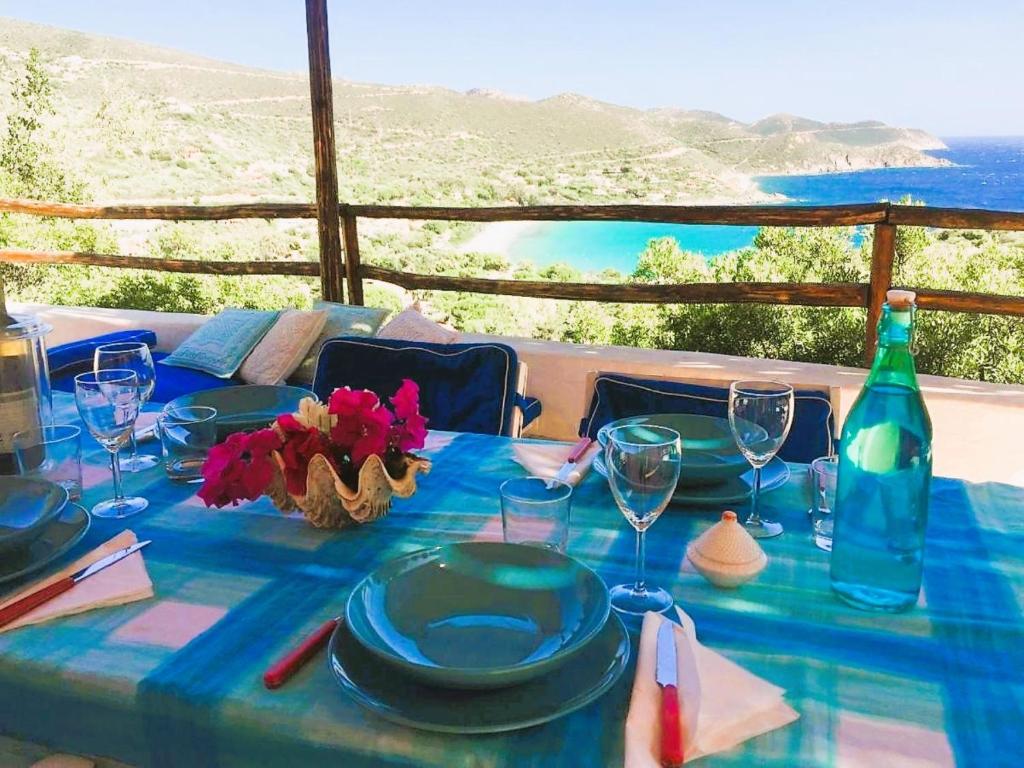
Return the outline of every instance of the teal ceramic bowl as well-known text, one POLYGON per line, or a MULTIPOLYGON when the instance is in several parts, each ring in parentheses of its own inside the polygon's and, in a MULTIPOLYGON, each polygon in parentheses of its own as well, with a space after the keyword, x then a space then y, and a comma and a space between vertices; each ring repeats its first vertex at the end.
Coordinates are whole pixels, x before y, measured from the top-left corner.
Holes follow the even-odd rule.
POLYGON ((200 391, 181 396, 167 404, 166 408, 178 408, 200 406, 214 407, 217 411, 217 441, 221 442, 233 433, 261 429, 268 426, 279 414, 297 412, 301 399, 314 396, 312 391, 300 387, 288 386, 240 385, 200 391))
MULTIPOLYGON (((649 424, 671 428, 680 433, 682 444, 681 469, 678 484, 679 488, 712 485, 731 481, 750 469, 750 465, 737 448, 728 420, 709 416, 686 414, 653 414, 622 419, 607 424, 598 431, 597 439, 603 450, 607 443, 607 435, 610 430, 621 426, 649 424)), ((763 428, 745 421, 746 429, 763 432, 763 428)))
POLYGON ((23 549, 30 545, 46 531, 48 526, 61 514, 68 501, 68 491, 55 483, 33 477, 13 476, 0 476, 0 552, 23 549))
POLYGON ((376 714, 400 724, 424 730, 461 734, 506 732, 533 726, 559 718, 588 704, 609 691, 626 669, 630 656, 630 638, 619 616, 612 613, 602 629, 581 651, 559 667, 514 687, 482 690, 452 690, 421 683, 407 675, 395 674, 393 667, 383 664, 357 642, 344 622, 339 622, 330 642, 328 660, 336 681, 352 699, 376 714))
POLYGON ((525 682, 559 666, 581 650, 606 624, 610 605, 607 589, 598 574, 569 557, 550 549, 496 542, 467 542, 418 551, 386 563, 356 585, 346 605, 346 623, 359 643, 371 653, 422 682, 441 687, 474 689, 497 688, 525 682))

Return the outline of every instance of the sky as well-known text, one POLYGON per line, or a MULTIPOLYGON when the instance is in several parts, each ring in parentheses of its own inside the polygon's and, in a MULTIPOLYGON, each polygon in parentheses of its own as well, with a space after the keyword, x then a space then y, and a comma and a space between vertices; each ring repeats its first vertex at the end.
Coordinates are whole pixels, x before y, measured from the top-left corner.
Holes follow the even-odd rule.
MULTIPOLYGON (((748 122, 780 111, 832 122, 877 119, 896 125, 922 128, 941 136, 1024 134, 1024 0, 579 0, 372 0, 329 0, 333 76, 364 82, 439 85, 459 90, 482 87, 538 99, 568 90, 613 103, 643 108, 663 106, 713 110, 748 122)), ((293 71, 306 69, 304 2, 295 0, 0 0, 0 15, 153 43, 252 66, 293 71)))

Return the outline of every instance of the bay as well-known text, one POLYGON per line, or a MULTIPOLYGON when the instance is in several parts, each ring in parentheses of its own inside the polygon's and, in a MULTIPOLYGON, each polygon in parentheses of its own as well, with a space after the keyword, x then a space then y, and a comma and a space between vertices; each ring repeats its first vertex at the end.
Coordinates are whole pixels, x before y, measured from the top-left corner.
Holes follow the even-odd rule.
MULTIPOLYGON (((955 165, 923 168, 889 168, 843 173, 759 177, 758 184, 765 192, 785 194, 788 204, 820 205, 896 201, 905 197, 934 206, 1014 211, 1024 211, 1024 137, 945 138, 947 149, 930 152, 935 156, 947 159, 955 165)), ((562 262, 590 274, 610 269, 629 274, 651 238, 674 237, 682 249, 710 258, 751 244, 758 228, 752 227, 657 224, 631 222, 544 222, 525 229, 508 243, 507 254, 515 261, 530 261, 541 267, 562 262)))

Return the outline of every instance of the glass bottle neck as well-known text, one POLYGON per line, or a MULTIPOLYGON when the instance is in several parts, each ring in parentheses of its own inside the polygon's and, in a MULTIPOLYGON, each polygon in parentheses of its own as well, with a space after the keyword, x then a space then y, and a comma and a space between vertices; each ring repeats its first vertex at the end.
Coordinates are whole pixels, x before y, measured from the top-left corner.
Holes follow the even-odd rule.
POLYGON ((913 334, 913 309, 896 311, 885 305, 879 324, 878 348, 866 385, 890 383, 918 389, 914 359, 910 348, 913 334))

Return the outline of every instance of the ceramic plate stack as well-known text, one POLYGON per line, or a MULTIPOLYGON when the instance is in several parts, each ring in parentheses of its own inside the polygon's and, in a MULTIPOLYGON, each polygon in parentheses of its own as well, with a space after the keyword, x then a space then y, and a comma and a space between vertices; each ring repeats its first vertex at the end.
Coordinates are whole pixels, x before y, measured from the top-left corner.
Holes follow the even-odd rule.
POLYGON ((90 523, 88 513, 78 505, 68 503, 68 493, 64 488, 51 482, 31 477, 13 476, 0 476, 0 584, 21 578, 39 570, 64 554, 85 535, 90 523))
POLYGON ((619 618, 611 614, 607 590, 601 578, 580 563, 551 549, 491 542, 469 542, 415 552, 384 564, 356 586, 347 603, 345 616, 330 642, 329 660, 338 681, 357 701, 389 719, 423 729, 462 733, 506 731, 538 724, 571 712, 600 696, 619 678, 629 659, 629 639, 619 618))
MULTIPOLYGON (((750 465, 737 448, 728 420, 709 416, 686 414, 653 414, 622 419, 608 424, 599 430, 597 439, 603 450, 595 458, 593 466, 598 473, 608 477, 603 453, 609 431, 620 426, 649 424, 673 429, 681 435, 682 447, 680 478, 673 499, 674 504, 709 506, 742 502, 751 494, 753 475, 750 465)), ((789 470, 785 462, 776 457, 762 470, 762 493, 784 485, 789 476, 789 470)), ((764 431, 761 427, 751 423, 745 423, 750 431, 764 431)))

